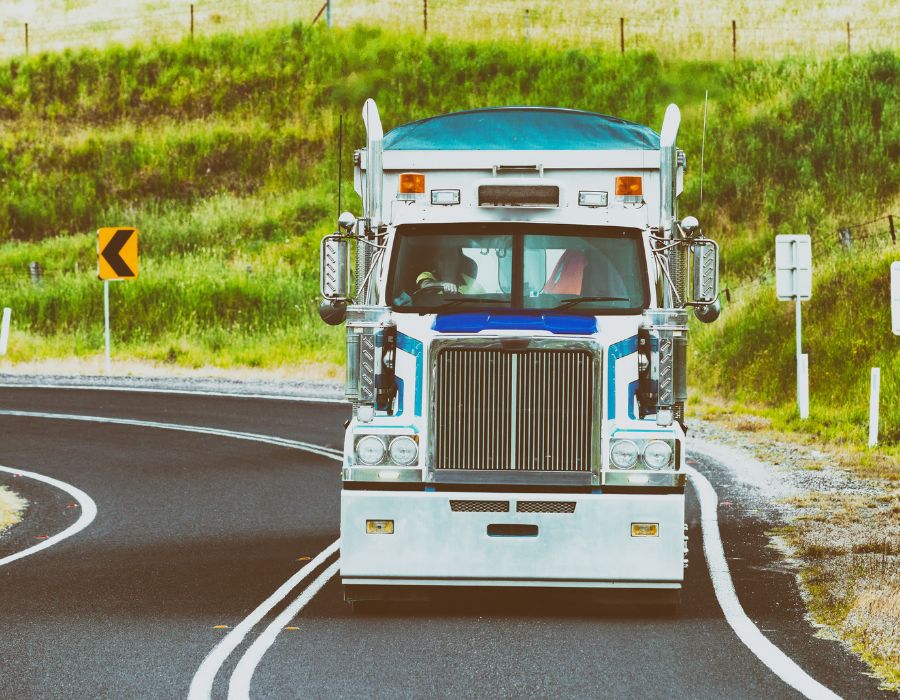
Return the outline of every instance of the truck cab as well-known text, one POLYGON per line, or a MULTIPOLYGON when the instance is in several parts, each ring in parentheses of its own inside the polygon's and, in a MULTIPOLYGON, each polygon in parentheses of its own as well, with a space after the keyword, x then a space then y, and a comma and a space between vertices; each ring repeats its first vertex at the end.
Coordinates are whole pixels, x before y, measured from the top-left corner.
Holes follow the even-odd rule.
POLYGON ((376 104, 368 99, 363 109, 368 144, 355 154, 355 187, 365 206, 361 216, 341 215, 340 231, 322 240, 322 317, 329 322, 346 322, 347 366, 346 394, 354 409, 345 436, 341 502, 341 577, 348 602, 399 597, 437 586, 475 586, 651 589, 677 599, 686 560, 684 492, 687 308, 708 322, 717 316, 717 248, 691 217, 678 220, 677 201, 682 189, 685 158, 675 145, 680 115, 671 105, 661 131, 593 112, 553 108, 491 108, 442 115, 399 126, 384 135, 376 104))

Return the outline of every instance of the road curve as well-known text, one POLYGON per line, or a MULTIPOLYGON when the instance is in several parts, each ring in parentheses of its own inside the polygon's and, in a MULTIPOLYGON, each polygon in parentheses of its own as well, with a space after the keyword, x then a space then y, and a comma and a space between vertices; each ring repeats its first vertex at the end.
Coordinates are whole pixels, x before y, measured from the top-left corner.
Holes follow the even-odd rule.
MULTIPOLYGON (((0 414, 0 464, 44 474, 77 486, 97 503, 98 515, 88 528, 42 552, 0 568, 2 615, 0 697, 184 697, 201 664, 225 636, 338 536, 339 475, 333 458, 277 444, 140 425, 0 414)), ((576 596, 549 597, 523 591, 500 595, 462 595, 425 607, 392 608, 373 616, 352 616, 342 600, 337 579, 325 577, 321 591, 297 605, 316 577, 333 565, 336 553, 261 617, 214 674, 213 697, 225 697, 242 659, 253 657, 250 697, 505 697, 567 694, 578 697, 800 697, 744 646, 726 621, 715 598, 701 547, 699 510, 692 494, 688 502, 691 549, 682 614, 673 618, 599 608, 576 596)), ((719 511, 720 530, 740 603, 761 632, 819 682, 845 697, 889 697, 838 644, 814 638, 790 572, 765 545, 768 524, 740 507, 741 489, 724 466, 699 457, 695 465, 727 499, 719 511)), ((0 391, 0 411, 91 416, 237 431, 340 449, 346 406, 225 397, 7 388, 0 391)), ((28 494, 41 521, 61 531, 71 519, 65 498, 49 488, 28 494)), ((0 541, 0 556, 33 543, 40 525, 28 519, 0 541)))

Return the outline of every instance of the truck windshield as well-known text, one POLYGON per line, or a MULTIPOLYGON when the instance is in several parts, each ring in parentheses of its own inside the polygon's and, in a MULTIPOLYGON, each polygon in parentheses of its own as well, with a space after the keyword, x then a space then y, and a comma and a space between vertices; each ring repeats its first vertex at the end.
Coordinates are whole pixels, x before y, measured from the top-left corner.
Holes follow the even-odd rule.
POLYGON ((442 309, 463 311, 503 309, 526 310, 564 310, 568 313, 635 313, 648 305, 648 285, 640 231, 582 226, 502 223, 498 224, 406 225, 397 228, 389 280, 389 297, 395 310, 434 314, 442 309))

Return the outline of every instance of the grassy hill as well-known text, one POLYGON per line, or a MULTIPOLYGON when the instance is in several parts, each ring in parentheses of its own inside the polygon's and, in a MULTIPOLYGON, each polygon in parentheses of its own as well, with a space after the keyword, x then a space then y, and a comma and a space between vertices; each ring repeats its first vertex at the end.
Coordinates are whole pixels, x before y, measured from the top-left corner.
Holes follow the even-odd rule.
MULTIPOLYGON (((0 64, 0 301, 14 308, 11 360, 96 354, 102 347, 102 292, 95 275, 95 229, 102 225, 134 225, 141 229, 141 277, 112 288, 115 355, 190 365, 273 366, 341 360, 341 331, 323 327, 316 315, 318 239, 334 227, 337 123, 345 114, 344 162, 364 140, 359 111, 366 96, 377 98, 386 127, 436 113, 488 105, 558 105, 606 112, 659 128, 666 103, 676 101, 684 111, 680 144, 688 152, 689 168, 682 212, 697 214, 707 231, 723 243, 725 284, 736 292, 719 325, 696 331, 693 381, 722 393, 745 381, 745 400, 790 407, 793 368, 790 304, 775 304, 771 281, 758 281, 772 266, 774 234, 813 232, 819 265, 815 296, 806 313, 815 413, 823 416, 839 397, 863 397, 871 363, 883 366, 884 431, 897 441, 900 428, 895 339, 885 335, 883 268, 890 255, 872 248, 844 256, 830 243, 838 227, 898 210, 900 138, 899 59, 894 51, 822 60, 664 61, 654 54, 562 49, 517 41, 465 43, 358 27, 331 31, 300 24, 238 36, 224 35, 177 44, 44 54, 0 64), (703 99, 708 89, 710 102, 702 206, 698 195, 703 99), (27 265, 34 260, 45 270, 42 285, 32 284, 27 265)), ((348 177, 343 208, 360 210, 348 177)))

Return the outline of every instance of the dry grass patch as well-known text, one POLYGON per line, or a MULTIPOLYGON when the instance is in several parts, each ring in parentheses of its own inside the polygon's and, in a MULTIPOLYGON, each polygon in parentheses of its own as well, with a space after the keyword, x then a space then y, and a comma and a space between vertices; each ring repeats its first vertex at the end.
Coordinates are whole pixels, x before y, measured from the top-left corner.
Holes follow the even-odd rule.
POLYGON ((10 526, 20 521, 28 502, 4 486, 0 486, 0 533, 10 526))
POLYGON ((787 503, 797 509, 797 515, 788 527, 779 529, 779 534, 803 565, 801 576, 809 609, 814 620, 827 628, 830 635, 848 643, 892 689, 900 688, 900 516, 900 492, 895 491, 878 496, 835 493, 812 493, 787 499, 787 503))

